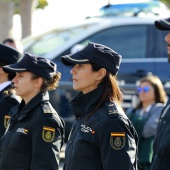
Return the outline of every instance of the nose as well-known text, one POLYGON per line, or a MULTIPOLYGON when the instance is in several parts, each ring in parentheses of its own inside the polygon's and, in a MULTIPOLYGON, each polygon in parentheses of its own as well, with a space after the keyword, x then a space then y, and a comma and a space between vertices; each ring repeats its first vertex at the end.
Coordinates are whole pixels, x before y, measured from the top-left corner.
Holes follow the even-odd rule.
POLYGON ((72 75, 76 74, 75 67, 75 65, 70 71, 70 72, 72 75))
POLYGON ((168 43, 170 43, 170 33, 168 33, 165 37, 165 41, 168 43))
POLYGON ((13 85, 16 81, 16 77, 18 76, 15 76, 12 80, 13 85))

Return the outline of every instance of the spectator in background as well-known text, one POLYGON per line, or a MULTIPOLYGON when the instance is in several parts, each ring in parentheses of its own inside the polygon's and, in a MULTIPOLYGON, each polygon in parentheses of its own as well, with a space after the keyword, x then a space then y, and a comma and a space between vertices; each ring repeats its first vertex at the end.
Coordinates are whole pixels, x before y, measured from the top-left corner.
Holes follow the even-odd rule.
POLYGON ((14 39, 10 38, 8 38, 4 40, 3 43, 4 44, 8 46, 10 46, 17 49, 16 42, 15 43, 14 39))
POLYGON ((6 38, 5 41, 4 39, 2 43, 7 46, 9 46, 16 49, 21 53, 23 53, 23 47, 21 43, 21 42, 13 40, 15 39, 10 38, 6 38))
POLYGON ((139 164, 138 169, 141 170, 149 170, 150 168, 151 163, 153 155, 153 143, 156 132, 158 121, 162 110, 165 104, 166 100, 166 94, 162 83, 158 77, 153 75, 148 75, 140 80, 140 84, 137 90, 139 99, 139 103, 136 108, 132 109, 131 111, 127 111, 127 114, 129 118, 132 122, 134 126, 137 131, 139 138, 138 152, 139 164))
MULTIPOLYGON (((158 125, 156 136, 154 142, 154 155, 152 164, 150 170, 169 170, 170 168, 170 100, 168 100, 168 101, 162 112, 159 120, 158 125)), ((155 21, 155 25, 157 29, 162 30, 169 30, 169 33, 166 35, 165 40, 167 43, 168 62, 170 63, 170 18, 165 18, 167 19, 163 19, 155 21)))
POLYGON ((0 139, 4 133, 9 121, 10 115, 9 117, 8 113, 10 110, 12 108, 17 105, 20 101, 20 99, 19 97, 15 95, 15 92, 12 86, 12 82, 11 81, 15 75, 16 74, 9 74, 4 72, 2 68, 3 66, 15 63, 16 62, 20 59, 21 55, 18 51, 5 45, 1 44, 0 45, 0 139))

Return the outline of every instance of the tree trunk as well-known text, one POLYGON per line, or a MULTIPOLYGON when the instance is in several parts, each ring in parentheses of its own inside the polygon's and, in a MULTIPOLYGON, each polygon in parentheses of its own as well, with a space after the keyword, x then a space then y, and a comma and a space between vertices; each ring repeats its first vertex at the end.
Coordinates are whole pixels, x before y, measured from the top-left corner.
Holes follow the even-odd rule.
POLYGON ((32 32, 32 22, 33 6, 33 1, 35 0, 20 0, 20 10, 21 20, 22 34, 22 38, 23 38, 31 34, 32 32))
POLYGON ((14 2, 6 2, 0 1, 0 43, 5 39, 9 37, 13 38, 11 37, 13 37, 12 34, 13 18, 14 10, 14 2))

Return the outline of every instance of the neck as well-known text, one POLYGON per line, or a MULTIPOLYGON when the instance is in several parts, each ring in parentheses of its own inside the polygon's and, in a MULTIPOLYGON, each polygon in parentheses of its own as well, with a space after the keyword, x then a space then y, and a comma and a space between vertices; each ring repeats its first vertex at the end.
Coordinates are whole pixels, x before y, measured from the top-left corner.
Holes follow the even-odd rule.
POLYGON ((154 104, 154 102, 150 102, 146 103, 143 103, 142 105, 142 109, 145 111, 148 106, 154 104))
POLYGON ((5 82, 10 81, 8 79, 8 75, 6 76, 2 76, 1 74, 0 79, 0 84, 5 82))
POLYGON ((37 90, 33 92, 25 95, 26 96, 22 96, 23 99, 25 103, 26 104, 40 92, 40 90, 37 91, 37 90))

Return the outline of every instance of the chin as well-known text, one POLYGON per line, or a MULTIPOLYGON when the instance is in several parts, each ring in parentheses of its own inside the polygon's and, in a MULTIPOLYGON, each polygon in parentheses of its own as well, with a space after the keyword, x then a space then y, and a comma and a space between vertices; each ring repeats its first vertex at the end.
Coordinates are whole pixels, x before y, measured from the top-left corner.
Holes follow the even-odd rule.
POLYGON ((75 86, 73 86, 73 88, 75 91, 79 91, 79 89, 75 86))

